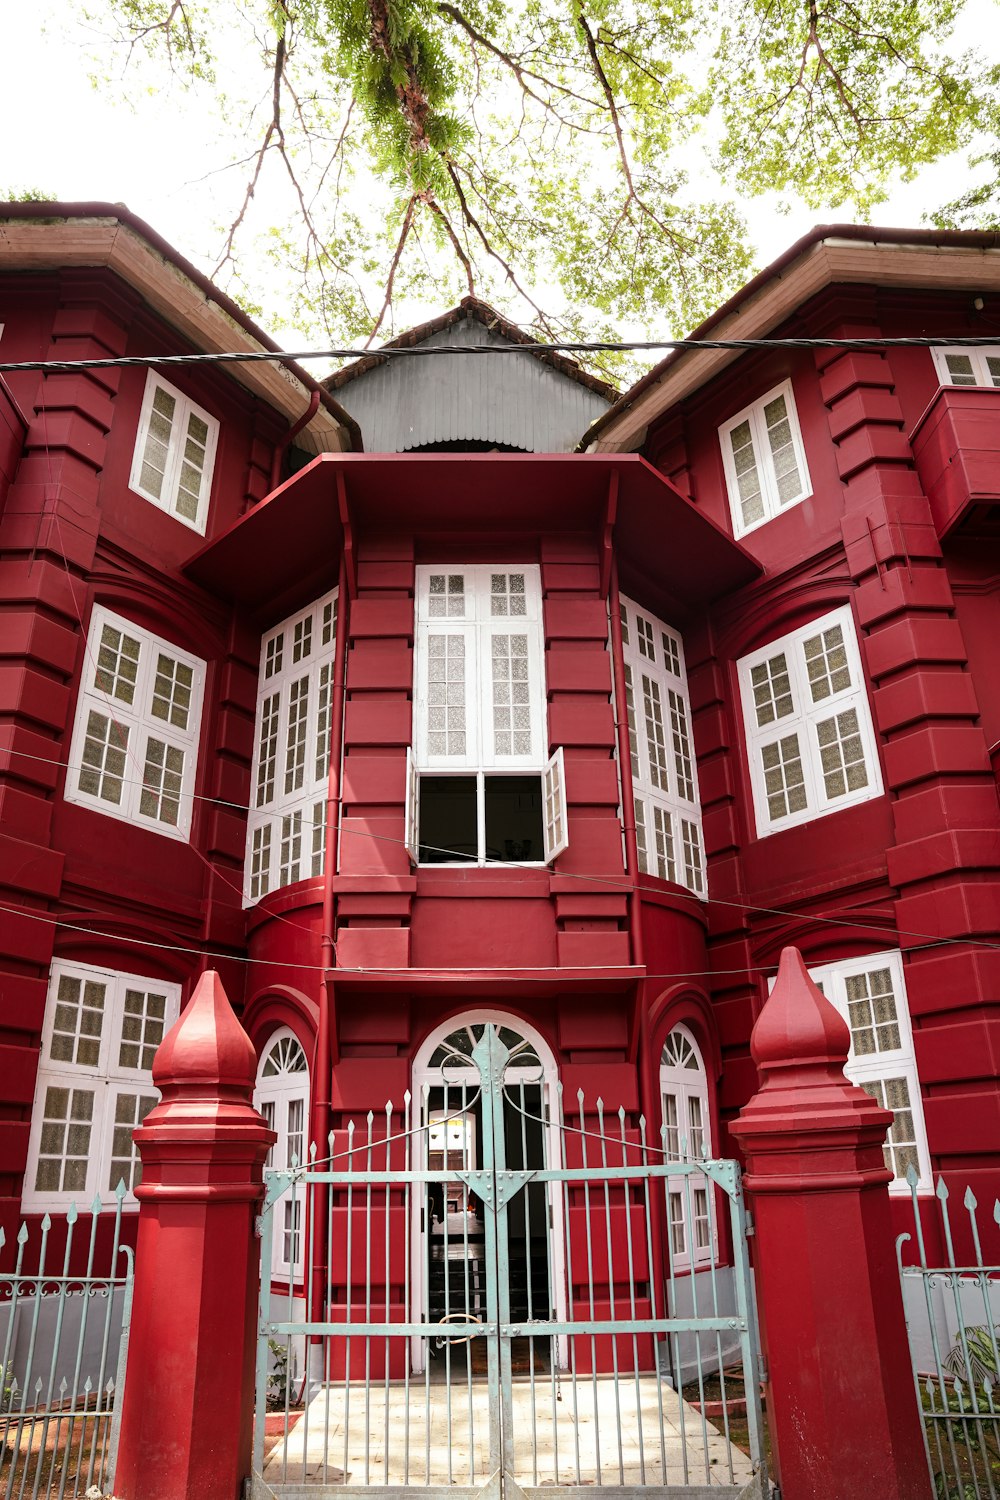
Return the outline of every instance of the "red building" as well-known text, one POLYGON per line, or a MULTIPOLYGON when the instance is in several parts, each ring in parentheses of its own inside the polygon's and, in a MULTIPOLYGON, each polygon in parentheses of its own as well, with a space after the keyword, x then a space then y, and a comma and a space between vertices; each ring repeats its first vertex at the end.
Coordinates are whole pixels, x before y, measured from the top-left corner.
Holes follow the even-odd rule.
MULTIPOLYGON (((0 391, 3 919, 0 943, 0 1222, 111 1192, 136 1172, 130 1131, 152 1105, 151 1054, 204 966, 219 967, 260 1055, 260 1100, 289 1159, 374 1116, 433 1125, 435 1149, 475 1155, 476 1109, 458 1109, 442 1048, 463 1054, 486 1019, 523 1047, 524 1083, 553 1122, 578 1094, 644 1119, 667 1150, 732 1154, 726 1124, 756 1088, 748 1040, 782 946, 795 943, 851 1026, 853 1075, 896 1113, 887 1154, 903 1193, 905 1170, 997 1191, 1000 811, 989 749, 1000 739, 996 522, 1000 488, 1000 273, 992 235, 819 228, 764 272, 622 398, 470 300, 400 343, 523 343, 519 354, 363 360, 319 388, 290 362, 10 373, 0 391), (701 337, 889 338, 997 334, 993 349, 699 351, 701 337)), ((144 226, 116 207, 7 205, 0 249, 4 361, 272 349, 267 337, 144 226)), ((683 1276, 727 1257, 704 1194, 664 1204, 654 1252, 683 1276)), ((291 1202, 272 1251, 278 1279, 299 1286, 307 1272, 301 1208, 291 1202)), ((534 1231, 554 1236, 551 1298, 559 1304, 561 1224, 534 1231)), ((431 1216, 414 1228, 414 1268, 432 1236, 431 1216)))

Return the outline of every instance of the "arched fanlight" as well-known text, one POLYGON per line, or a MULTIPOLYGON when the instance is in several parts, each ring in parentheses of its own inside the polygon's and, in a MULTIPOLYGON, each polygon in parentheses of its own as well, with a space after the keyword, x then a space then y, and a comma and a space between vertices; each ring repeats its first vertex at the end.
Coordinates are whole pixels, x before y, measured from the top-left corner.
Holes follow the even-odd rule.
POLYGON ((307 1062, 303 1049, 297 1039, 287 1033, 280 1036, 265 1056, 260 1072, 260 1078, 274 1078, 286 1075, 292 1075, 308 1071, 307 1062))

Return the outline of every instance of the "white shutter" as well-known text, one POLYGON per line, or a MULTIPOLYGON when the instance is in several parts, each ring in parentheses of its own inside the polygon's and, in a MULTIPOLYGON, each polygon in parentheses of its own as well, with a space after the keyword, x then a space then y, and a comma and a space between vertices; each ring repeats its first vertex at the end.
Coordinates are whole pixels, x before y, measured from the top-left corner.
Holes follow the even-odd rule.
POLYGON ((423 768, 466 770, 479 769, 479 746, 477 728, 477 638, 475 626, 425 622, 419 626, 415 655, 414 740, 418 764, 423 768))
POLYGON ((412 748, 407 747, 406 769, 404 846, 411 860, 415 865, 418 861, 417 827, 418 817, 418 781, 412 748))
POLYGON ((543 720, 544 692, 537 626, 530 624, 518 627, 514 622, 497 622, 482 630, 481 641, 482 764, 484 768, 537 767, 543 756, 543 720))
POLYGON ((542 777, 543 805, 543 846, 545 862, 549 863, 568 847, 568 835, 563 748, 559 747, 546 764, 542 777))

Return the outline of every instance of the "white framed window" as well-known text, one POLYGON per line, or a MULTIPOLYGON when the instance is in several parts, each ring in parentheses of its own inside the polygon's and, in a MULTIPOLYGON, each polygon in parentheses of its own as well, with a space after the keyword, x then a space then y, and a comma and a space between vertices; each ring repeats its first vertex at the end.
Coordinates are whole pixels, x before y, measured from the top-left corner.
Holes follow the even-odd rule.
POLYGON ((804 499, 812 492, 790 381, 785 381, 732 418, 719 429, 725 475, 735 536, 742 536, 804 499))
POLYGON ((22 1200, 24 1211, 88 1205, 96 1198, 112 1203, 120 1180, 130 1192, 140 1182, 141 1166, 131 1135, 160 1098, 150 1076, 155 1051, 179 1014, 180 986, 85 964, 58 961, 52 964, 44 1018, 22 1200))
POLYGON ((678 633, 625 597, 620 600, 627 718, 639 864, 641 871, 685 886, 702 897, 707 891, 696 764, 691 729, 691 714, 682 640, 678 633))
POLYGON ((129 483, 132 490, 198 532, 205 533, 220 422, 151 370, 147 377, 129 483))
POLYGON ((994 346, 977 348, 936 348, 931 351, 941 385, 1000 387, 1000 344, 994 346))
POLYGON ((416 581, 413 749, 408 761, 406 845, 416 864, 548 863, 567 846, 564 763, 561 748, 548 757, 540 569, 535 565, 504 566, 486 565, 418 567, 416 581))
POLYGON ((186 839, 190 834, 206 663, 101 606, 94 606, 88 634, 64 799, 172 837, 186 839))
POLYGON ((911 1164, 917 1169, 920 1189, 932 1190, 933 1184, 913 1043, 902 956, 899 950, 888 950, 849 960, 808 968, 809 975, 839 1012, 851 1031, 851 1047, 844 1073, 884 1107, 894 1112, 884 1152, 885 1164, 893 1174, 890 1192, 907 1193, 906 1171, 911 1164))
POLYGON ((324 864, 334 661, 337 620, 337 593, 336 589, 269 630, 262 639, 255 730, 255 744, 244 883, 244 904, 254 904, 270 891, 322 873, 324 864))
MULTIPOLYGON (((660 1080, 663 1149, 668 1161, 698 1161, 711 1156, 712 1150, 707 1074, 699 1047, 688 1028, 679 1024, 669 1033, 661 1055, 660 1080)), ((665 1178, 668 1238, 672 1265, 676 1269, 693 1268, 710 1263, 717 1252, 716 1206, 710 1181, 701 1173, 665 1178)))
MULTIPOLYGON (((254 1103, 277 1138, 267 1157, 264 1170, 290 1170, 307 1164, 309 1137, 309 1080, 307 1059, 301 1045, 290 1028, 282 1028, 269 1039, 259 1063, 254 1103)), ((290 1280, 303 1271, 305 1226, 305 1186, 300 1182, 290 1187, 276 1202, 273 1213, 272 1272, 278 1280, 290 1280)))
POLYGON ((763 836, 881 795, 883 789, 878 755, 855 630, 849 605, 817 619, 738 661, 738 671, 758 836, 763 836))

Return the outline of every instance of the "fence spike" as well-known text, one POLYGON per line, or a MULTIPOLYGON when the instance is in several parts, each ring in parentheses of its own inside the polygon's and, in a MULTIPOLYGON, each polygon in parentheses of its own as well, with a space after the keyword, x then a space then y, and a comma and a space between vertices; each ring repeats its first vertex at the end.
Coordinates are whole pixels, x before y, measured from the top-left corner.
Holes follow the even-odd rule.
POLYGON ((65 1394, 68 1388, 68 1383, 67 1378, 63 1375, 58 1388, 60 1397, 65 1400, 65 1394))
POLYGON ((995 1200, 993 1214, 994 1220, 1000 1227, 1000 1198, 995 1200))
POLYGON ((936 1195, 943 1203, 947 1201, 950 1196, 948 1188, 943 1177, 939 1175, 936 1191, 936 1195))
POLYGON ((105 1387, 105 1394, 110 1397, 114 1392, 114 1378, 109 1378, 105 1387))
POLYGON ((911 1189, 915 1189, 919 1184, 919 1174, 914 1163, 911 1161, 906 1168, 905 1179, 911 1189))
POLYGON ((3 1249, 6 1243, 6 1235, 4 1229, 0 1225, 0 1250, 3 1249))
POLYGON ((75 1200, 69 1204, 66 1214, 66 1221, 68 1225, 73 1225, 77 1222, 79 1215, 75 1200))
POLYGON ((411 1092, 408 1087, 404 1092, 403 1097, 403 1102, 406 1109, 408 1110, 411 1100, 411 1092))
POLYGON ((101 1213, 102 1205, 100 1194, 96 1193, 94 1198, 90 1206, 90 1212, 93 1217, 101 1213))
POLYGON ((967 1210, 974 1211, 978 1206, 976 1198, 970 1185, 966 1190, 963 1201, 967 1210))
POLYGON ((26 1223, 22 1222, 20 1230, 17 1237, 17 1244, 22 1247, 27 1243, 29 1236, 29 1232, 26 1223))
POLYGON ((83 1388, 84 1397, 89 1398, 92 1388, 92 1378, 88 1375, 85 1380, 83 1388))

